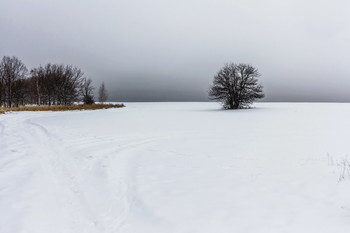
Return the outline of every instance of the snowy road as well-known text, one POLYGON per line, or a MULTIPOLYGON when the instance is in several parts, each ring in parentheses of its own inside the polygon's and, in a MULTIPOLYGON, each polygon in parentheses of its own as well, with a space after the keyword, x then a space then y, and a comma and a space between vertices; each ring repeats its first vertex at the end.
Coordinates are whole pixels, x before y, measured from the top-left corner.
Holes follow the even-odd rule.
POLYGON ((350 232, 350 178, 338 181, 342 171, 338 165, 350 151, 347 134, 350 130, 350 104, 258 104, 256 109, 233 111, 221 111, 215 103, 129 103, 126 108, 97 111, 46 113, 25 112, 0 115, 0 233, 95 232, 163 232, 223 232, 324 232, 345 233, 350 232))

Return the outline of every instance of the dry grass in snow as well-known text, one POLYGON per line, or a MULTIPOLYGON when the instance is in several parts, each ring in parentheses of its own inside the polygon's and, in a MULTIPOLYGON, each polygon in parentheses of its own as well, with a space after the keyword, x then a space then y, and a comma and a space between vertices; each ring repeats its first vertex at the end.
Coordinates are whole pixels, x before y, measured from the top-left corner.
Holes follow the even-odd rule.
POLYGON ((0 108, 0 114, 7 112, 20 111, 62 111, 83 110, 96 110, 101 109, 118 108, 125 107, 125 105, 123 104, 95 104, 89 105, 84 104, 80 105, 67 105, 69 106, 61 105, 54 105, 50 106, 46 105, 38 106, 23 106, 12 108, 0 108))

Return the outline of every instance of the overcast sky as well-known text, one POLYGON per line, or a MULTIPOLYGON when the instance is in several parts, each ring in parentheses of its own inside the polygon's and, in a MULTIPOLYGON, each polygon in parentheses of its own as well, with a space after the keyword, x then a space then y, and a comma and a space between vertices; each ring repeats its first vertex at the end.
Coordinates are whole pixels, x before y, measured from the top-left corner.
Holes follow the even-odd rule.
POLYGON ((0 0, 0 56, 17 56, 30 68, 50 62, 77 65, 97 86, 105 81, 111 101, 206 101, 208 89, 216 72, 226 63, 230 62, 251 64, 259 69, 266 96, 265 101, 350 101, 350 0, 156 0, 0 0))

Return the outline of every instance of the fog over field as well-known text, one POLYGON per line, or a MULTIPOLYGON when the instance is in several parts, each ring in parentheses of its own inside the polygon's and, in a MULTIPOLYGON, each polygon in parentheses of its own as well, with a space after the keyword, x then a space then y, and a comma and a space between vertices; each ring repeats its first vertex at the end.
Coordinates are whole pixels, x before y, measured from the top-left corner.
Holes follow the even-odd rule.
POLYGON ((350 2, 346 0, 259 0, 218 0, 214 1, 204 0, 132 0, 128 1, 112 0, 95 1, 77 0, 73 1, 65 0, 1 0, 0 5, 0 57, 16 55, 31 68, 47 62, 73 64, 81 68, 97 86, 104 81, 108 87, 111 101, 207 101, 207 91, 214 75, 225 62, 250 63, 258 68, 262 75, 261 79, 266 91, 265 101, 349 101, 350 75, 349 63, 350 59, 350 2))

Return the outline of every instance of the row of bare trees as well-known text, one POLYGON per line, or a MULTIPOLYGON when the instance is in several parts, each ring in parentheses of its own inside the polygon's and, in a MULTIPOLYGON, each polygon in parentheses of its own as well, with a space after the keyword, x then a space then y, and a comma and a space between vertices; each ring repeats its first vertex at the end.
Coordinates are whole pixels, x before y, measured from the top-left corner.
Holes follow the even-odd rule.
POLYGON ((15 105, 19 105, 21 101, 24 94, 25 79, 27 76, 27 69, 25 65, 21 61, 14 57, 3 57, 3 58, 0 64, 0 105, 11 107, 15 105))
MULTIPOLYGON (((94 88, 92 85, 92 80, 85 77, 83 72, 79 68, 69 65, 65 65, 49 64, 35 68, 29 72, 25 65, 16 57, 12 57, 4 56, 0 63, 0 106, 11 107, 16 107, 22 105, 32 104, 39 105, 70 105, 75 102, 82 101, 86 104, 94 104, 94 88)), ((99 92, 99 101, 104 103, 107 99, 107 93, 103 83, 100 88, 100 92, 103 88, 102 95, 99 92)))

